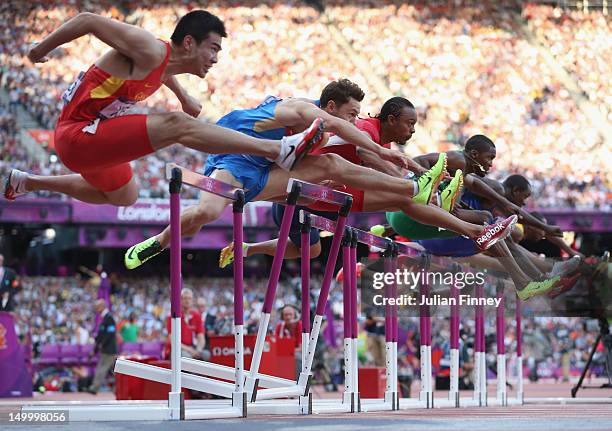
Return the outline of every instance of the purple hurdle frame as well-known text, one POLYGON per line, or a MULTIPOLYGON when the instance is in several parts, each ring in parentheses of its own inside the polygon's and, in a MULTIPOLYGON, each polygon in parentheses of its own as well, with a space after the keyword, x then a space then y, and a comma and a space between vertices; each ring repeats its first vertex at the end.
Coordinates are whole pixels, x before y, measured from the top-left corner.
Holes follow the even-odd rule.
POLYGON ((246 392, 251 394, 250 399, 252 403, 259 399, 271 399, 295 396, 308 396, 311 376, 311 369, 314 358, 314 349, 319 333, 325 309, 326 300, 321 302, 321 296, 327 298, 330 289, 333 276, 333 271, 339 251, 342 234, 352 203, 352 195, 329 188, 290 178, 287 189, 288 193, 285 211, 282 219, 277 248, 273 261, 270 277, 268 284, 250 370, 246 380, 246 392), (340 207, 338 221, 335 227, 333 240, 317 306, 306 355, 297 384, 287 387, 273 388, 258 390, 258 376, 262 354, 282 265, 289 236, 289 231, 297 202, 300 197, 331 203, 340 207))

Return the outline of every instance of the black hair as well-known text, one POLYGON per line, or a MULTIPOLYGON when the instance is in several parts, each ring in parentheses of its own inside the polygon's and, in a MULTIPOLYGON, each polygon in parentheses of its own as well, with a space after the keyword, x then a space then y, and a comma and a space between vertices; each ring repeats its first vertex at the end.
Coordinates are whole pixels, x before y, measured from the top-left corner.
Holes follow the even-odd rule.
POLYGON ((399 96, 397 96, 389 99, 384 103, 379 114, 376 117, 374 117, 386 122, 389 116, 393 116, 398 117, 401 113, 402 109, 406 108, 415 109, 414 105, 407 99, 399 96))
POLYGON ((194 10, 185 15, 179 20, 171 37, 172 42, 176 45, 180 45, 183 41, 185 37, 189 35, 193 37, 197 44, 199 44, 208 37, 210 33, 216 33, 223 37, 227 37, 227 35, 223 21, 216 16, 205 10, 194 10))
POLYGON ((358 85, 347 79, 343 78, 335 81, 333 81, 326 85, 322 91, 320 98, 320 105, 322 109, 327 105, 329 101, 334 101, 338 107, 345 104, 352 98, 360 102, 364 99, 365 95, 363 91, 358 85))
POLYGON ((495 148, 495 145, 492 140, 484 135, 475 135, 470 137, 466 142, 464 147, 466 152, 471 152, 469 151, 475 150, 480 153, 488 151, 495 148))
POLYGON ((523 176, 519 174, 513 174, 506 178, 503 182, 504 187, 509 190, 516 189, 523 191, 530 189, 530 182, 523 176))

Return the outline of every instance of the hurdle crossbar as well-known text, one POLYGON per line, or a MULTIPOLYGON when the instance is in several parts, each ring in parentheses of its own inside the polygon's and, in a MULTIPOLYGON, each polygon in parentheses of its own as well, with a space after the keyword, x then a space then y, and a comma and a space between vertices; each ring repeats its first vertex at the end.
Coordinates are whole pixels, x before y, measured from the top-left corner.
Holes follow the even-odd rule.
POLYGON ((345 204, 347 197, 352 199, 352 195, 327 187, 310 183, 292 178, 288 181, 287 192, 290 193, 297 184, 300 189, 300 197, 308 198, 313 200, 320 201, 341 206, 345 204))
POLYGON ((207 177, 180 166, 174 163, 168 163, 166 166, 166 179, 169 180, 172 178, 172 173, 173 169, 179 169, 182 177, 182 183, 199 189, 203 191, 235 201, 238 198, 236 192, 242 189, 213 178, 207 177))

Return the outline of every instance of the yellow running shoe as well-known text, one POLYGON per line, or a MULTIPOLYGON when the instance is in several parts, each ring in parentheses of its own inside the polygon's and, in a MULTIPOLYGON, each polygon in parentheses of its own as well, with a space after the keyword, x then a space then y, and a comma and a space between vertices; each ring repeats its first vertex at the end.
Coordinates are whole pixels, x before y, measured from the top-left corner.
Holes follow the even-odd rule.
POLYGON ((140 266, 147 261, 161 253, 163 250, 160 244, 154 236, 129 248, 126 252, 124 258, 124 262, 127 269, 134 269, 140 266))
POLYGON ((535 296, 542 295, 546 294, 552 290, 560 280, 560 276, 556 276, 542 281, 533 281, 528 284, 525 288, 521 290, 517 290, 517 295, 522 301, 526 301, 535 296))
POLYGON ((463 185, 463 177, 462 172, 459 168, 456 172, 454 177, 448 185, 440 192, 441 202, 441 208, 449 212, 453 210, 458 198, 461 196, 463 185))
MULTIPOLYGON (((219 261, 219 267, 224 268, 230 264, 234 261, 234 242, 232 242, 222 249, 220 254, 219 261)), ((243 243, 243 254, 245 257, 248 249, 248 244, 243 243)))
POLYGON ((428 171, 421 175, 417 180, 418 192, 412 199, 417 203, 428 205, 435 194, 446 170, 447 162, 447 158, 446 153, 440 153, 437 163, 428 171))
POLYGON ((384 235, 385 231, 385 226, 378 224, 379 225, 375 225, 370 228, 370 233, 372 233, 374 235, 382 237, 384 235))

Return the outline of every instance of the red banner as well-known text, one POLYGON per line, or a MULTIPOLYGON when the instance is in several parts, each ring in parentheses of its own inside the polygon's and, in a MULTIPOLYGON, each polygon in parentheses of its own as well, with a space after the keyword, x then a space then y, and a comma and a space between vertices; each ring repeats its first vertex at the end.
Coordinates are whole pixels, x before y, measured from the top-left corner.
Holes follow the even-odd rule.
POLYGON ((54 149, 54 130, 38 129, 28 129, 28 132, 33 139, 40 145, 48 150, 54 149))
MULTIPOLYGON (((267 336, 264 346, 262 359, 259 373, 295 380, 295 351, 294 344, 292 339, 277 339, 267 336)), ((235 362, 234 357, 234 336, 212 336, 209 340, 209 345, 211 353, 211 362, 234 367, 235 362)), ((245 370, 249 371, 256 339, 256 335, 252 334, 244 336, 244 358, 245 370)))

